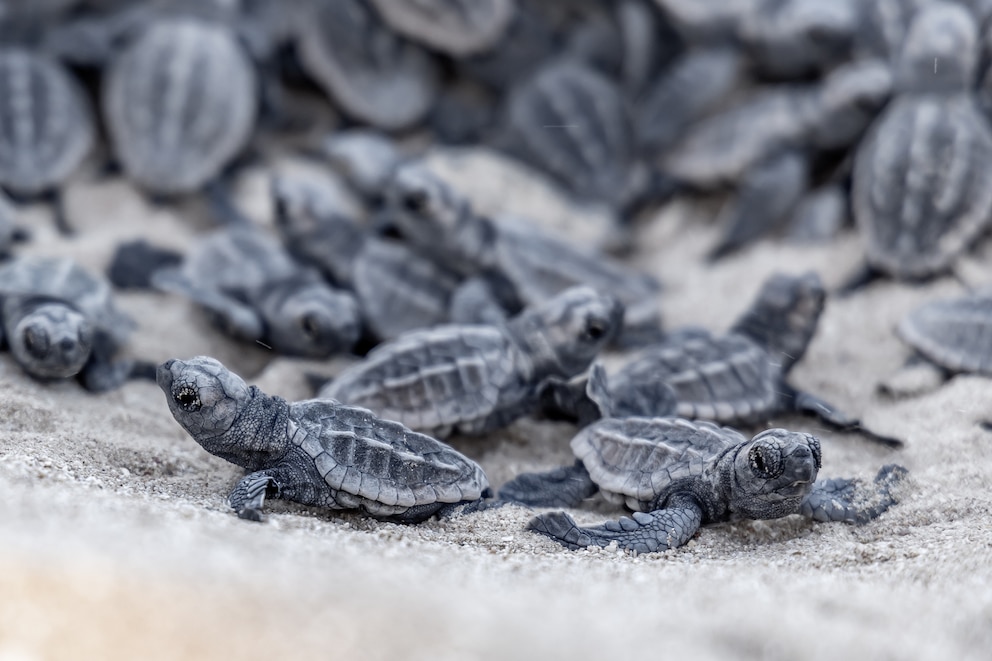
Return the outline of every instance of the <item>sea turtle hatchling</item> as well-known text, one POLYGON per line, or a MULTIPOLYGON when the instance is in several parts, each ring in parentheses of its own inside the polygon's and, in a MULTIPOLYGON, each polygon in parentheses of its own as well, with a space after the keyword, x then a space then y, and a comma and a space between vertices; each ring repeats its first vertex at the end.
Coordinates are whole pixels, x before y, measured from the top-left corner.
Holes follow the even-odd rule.
POLYGON ((528 524, 528 529, 547 536, 571 549, 616 544, 621 548, 641 553, 663 551, 684 545, 703 524, 749 519, 773 519, 796 513, 820 522, 866 523, 884 512, 897 501, 891 490, 907 473, 898 465, 886 465, 878 473, 873 486, 851 479, 816 480, 821 464, 820 440, 809 434, 770 428, 749 439, 734 430, 705 422, 693 422, 679 418, 636 418, 604 419, 580 431, 570 444, 578 460, 574 466, 545 473, 520 475, 500 489, 500 499, 536 506, 574 507, 598 490, 611 502, 633 510, 633 516, 593 527, 580 527, 563 511, 539 515, 528 524))
MULTIPOLYGON (((505 216, 487 217, 475 213, 470 201, 418 162, 411 162, 398 168, 386 192, 386 211, 390 220, 406 240, 442 265, 467 277, 482 278, 489 292, 490 304, 480 307, 487 319, 498 318, 501 304, 511 313, 524 307, 538 305, 571 286, 585 285, 614 294, 625 307, 623 330, 616 339, 626 346, 657 340, 660 336, 659 283, 648 275, 634 271, 617 261, 591 250, 584 250, 537 227, 527 219, 505 216)), ((453 309, 453 314, 460 323, 482 321, 453 309)))
POLYGON ((302 261, 320 270, 336 284, 354 292, 366 328, 379 340, 388 340, 412 330, 438 325, 449 321, 450 302, 461 280, 456 275, 398 241, 382 238, 335 210, 326 187, 297 177, 280 176, 273 179, 271 187, 276 209, 276 225, 289 252, 302 261))
POLYGON ((897 333, 915 352, 904 367, 880 384, 881 391, 894 396, 917 395, 937 386, 951 374, 964 373, 992 376, 992 353, 987 339, 992 331, 992 291, 985 289, 956 298, 928 301, 912 311, 902 319, 897 328, 897 333))
POLYGON ((157 195, 173 195, 193 192, 214 181, 246 145, 252 134, 258 108, 258 83, 252 61, 239 44, 234 33, 221 23, 183 15, 154 21, 136 36, 111 62, 103 84, 103 111, 114 150, 129 178, 145 189, 157 195))
POLYGON ((383 22, 373 8, 358 0, 312 0, 305 5, 295 30, 295 40, 303 68, 349 117, 385 130, 400 130, 410 127, 424 118, 435 101, 440 77, 437 64, 427 52, 419 46, 393 33, 383 22))
POLYGON ((228 502, 241 518, 259 521, 266 496, 332 509, 356 509, 375 517, 413 524, 479 500, 489 493, 487 480, 480 466, 440 441, 375 416, 371 411, 326 400, 312 400, 290 403, 279 397, 269 396, 244 381, 211 357, 196 357, 190 360, 168 360, 157 368, 157 381, 177 422, 206 450, 249 471, 228 495, 228 502))
POLYGON ((536 409, 540 389, 548 377, 569 378, 586 369, 600 350, 620 328, 623 306, 614 298, 587 287, 574 287, 498 326, 480 325, 447 325, 408 333, 373 349, 364 360, 344 370, 320 390, 319 396, 370 408, 379 415, 441 438, 455 431, 470 435, 495 430, 536 409))
POLYGON ((508 27, 515 11, 514 0, 413 0, 405 2, 396 2, 392 0, 370 0, 372 4, 380 14, 385 22, 397 32, 420 42, 428 47, 456 57, 461 57, 486 51, 496 45, 508 27))
MULTIPOLYGON (((945 2, 934 2, 919 10, 912 22, 896 64, 895 97, 869 131, 857 151, 854 167, 852 197, 853 214, 865 245, 869 270, 907 279, 925 278, 949 269, 954 259, 986 230, 992 217, 992 186, 988 185, 987 174, 992 168, 992 130, 977 108, 971 86, 975 73, 978 51, 976 22, 964 7, 945 2)), ((870 277, 867 272, 854 281, 859 284, 870 277)))
POLYGON ((715 337, 703 329, 689 329, 672 333, 663 341, 638 352, 630 362, 609 378, 601 365, 594 365, 587 380, 577 384, 549 381, 543 397, 551 413, 566 413, 583 424, 600 417, 669 416, 704 419, 724 424, 760 424, 779 412, 794 411, 815 415, 829 425, 844 430, 854 430, 886 445, 901 445, 900 441, 868 432, 860 423, 813 394, 797 390, 785 380, 791 369, 803 356, 815 332, 825 301, 825 290, 818 276, 812 272, 797 276, 776 273, 765 282, 752 305, 725 335, 715 337))
POLYGON ((85 270, 70 259, 29 256, 19 256, 0 264, 0 339, 5 340, 15 360, 28 374, 41 379, 60 379, 78 376, 83 387, 95 393, 117 387, 130 377, 150 376, 145 364, 115 357, 136 324, 113 305, 110 284, 85 270))
POLYGON ((60 231, 68 232, 69 228, 58 195, 58 187, 76 170, 93 147, 96 131, 92 112, 81 86, 63 65, 43 53, 8 45, 0 49, 0 186, 13 196, 30 198, 48 194, 55 195, 55 219, 60 231))
POLYGON ((238 226, 216 231, 202 240, 186 257, 180 266, 158 269, 150 278, 155 288, 185 296, 208 311, 223 330, 240 339, 257 342, 285 355, 321 358, 349 350, 360 337, 360 321, 357 303, 349 293, 333 288, 315 270, 299 266, 274 237, 257 228, 238 226))

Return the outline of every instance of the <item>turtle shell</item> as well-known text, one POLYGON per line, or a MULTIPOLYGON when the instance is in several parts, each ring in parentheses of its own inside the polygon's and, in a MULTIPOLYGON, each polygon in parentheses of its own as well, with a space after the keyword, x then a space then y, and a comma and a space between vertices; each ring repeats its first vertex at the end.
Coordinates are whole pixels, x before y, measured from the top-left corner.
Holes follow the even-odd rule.
POLYGON ((117 310, 113 303, 111 287, 107 281, 88 272, 71 259, 34 256, 18 256, 0 266, 0 299, 13 296, 40 296, 63 301, 70 304, 83 314, 98 328, 118 340, 123 341, 134 326, 133 321, 117 310))
POLYGON ((606 418, 585 427, 571 441, 572 450, 608 499, 624 501, 633 511, 649 511, 662 504, 667 496, 678 489, 703 494, 713 490, 707 487, 707 470, 712 461, 729 448, 745 442, 746 438, 734 430, 705 422, 692 422, 679 418, 630 417, 626 418, 606 418))
POLYGON ((401 243, 369 238, 355 260, 352 284, 362 307, 363 315, 371 330, 381 339, 393 339, 406 332, 447 322, 449 301, 459 283, 458 278, 430 260, 420 256, 401 243))
POLYGON ((854 218, 866 242, 867 258, 874 267, 899 277, 923 277, 944 270, 959 253, 986 229, 992 216, 992 188, 988 185, 987 174, 992 168, 992 133, 977 110, 972 95, 962 93, 946 95, 910 95, 899 97, 888 106, 859 147, 854 166, 852 201, 854 218))
POLYGON ((297 34, 300 58, 305 70, 346 113, 356 119, 386 130, 397 130, 409 127, 424 118, 434 102, 439 82, 438 66, 423 49, 392 33, 382 22, 372 9, 357 0, 320 0, 311 4, 310 11, 302 12, 297 34))
POLYGON ((54 60, 37 53, 14 48, 0 49, 0 184, 10 192, 25 195, 39 194, 60 184, 78 167, 93 145, 95 132, 92 114, 81 88, 66 69, 54 60))
POLYGON ((217 231, 208 236, 190 253, 181 266, 181 274, 190 285, 211 290, 252 292, 259 290, 270 283, 288 278, 299 272, 300 268, 276 240, 261 230, 246 228, 231 228, 217 231))
POLYGON ((221 25, 189 18, 156 21, 129 45, 112 63, 104 85, 103 108, 113 146, 129 177, 146 189, 160 194, 176 194, 194 191, 215 177, 243 148, 251 136, 257 113, 258 85, 253 65, 232 34, 221 25))
POLYGON ((777 391, 781 373, 766 351, 749 338, 732 333, 716 339, 703 330, 678 335, 641 353, 609 379, 609 409, 614 416, 654 416, 677 415, 681 417, 712 420, 722 423, 743 423, 761 421, 779 407, 780 397, 777 391), (643 392, 656 393, 650 400, 642 396, 643 392))
POLYGON ((433 49, 455 56, 463 56, 483 52, 492 48, 503 35, 514 16, 514 0, 417 0, 402 2, 391 0, 370 0, 383 19, 392 29, 433 49))
POLYGON ((582 198, 620 203, 628 190, 633 158, 633 144, 630 120, 620 92, 614 83, 590 68, 576 62, 566 60, 548 65, 511 94, 508 104, 508 124, 514 149, 564 183, 573 193, 582 198))
POLYGON ((292 404, 290 411, 290 441, 313 459, 317 471, 338 495, 350 494, 364 500, 392 507, 405 508, 434 503, 453 503, 480 498, 489 484, 480 466, 449 446, 426 435, 414 432, 398 423, 378 418, 369 410, 321 400, 310 400, 292 404))
POLYGON ((899 335, 909 344, 926 357, 944 368, 957 372, 977 373, 992 376, 992 352, 988 342, 992 328, 992 294, 985 292, 950 300, 939 300, 926 303, 913 311, 903 319, 898 328, 899 335))
POLYGON ((489 326, 449 325, 408 333, 371 351, 364 360, 343 371, 321 390, 319 396, 370 409, 383 418, 398 421, 413 429, 441 433, 456 427, 466 432, 484 428, 488 417, 500 406, 504 391, 518 378, 514 357, 518 351, 500 329, 489 326))

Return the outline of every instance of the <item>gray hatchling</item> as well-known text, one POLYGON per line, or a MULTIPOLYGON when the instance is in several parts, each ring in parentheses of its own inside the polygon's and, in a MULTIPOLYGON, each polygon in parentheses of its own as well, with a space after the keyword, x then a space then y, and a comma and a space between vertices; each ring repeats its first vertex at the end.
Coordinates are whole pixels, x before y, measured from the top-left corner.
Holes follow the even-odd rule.
POLYGON ((381 416, 442 438, 452 433, 481 434, 504 426, 536 409, 542 384, 549 378, 569 378, 586 369, 601 349, 620 328, 623 306, 614 298, 587 287, 573 287, 541 305, 529 309, 502 325, 449 325, 411 332, 373 349, 364 360, 346 369, 320 390, 319 396, 370 408, 381 416))
POLYGON ((448 321, 451 298, 460 284, 457 276, 398 241, 381 238, 334 209, 327 188, 298 178, 283 176, 273 179, 272 189, 276 210, 276 223, 287 249, 300 260, 320 270, 335 283, 352 291, 356 297, 365 326, 377 339, 392 339, 408 331, 437 325, 448 321))
POLYGON ((744 102, 701 121, 678 143, 661 157, 660 168, 665 175, 687 186, 705 191, 733 186, 737 196, 722 211, 723 238, 710 255, 719 257, 736 249, 779 225, 792 213, 809 186, 812 157, 818 152, 842 150, 854 145, 889 98, 893 77, 887 64, 880 60, 863 60, 846 64, 834 69, 821 83, 768 86, 760 89, 744 102))
POLYGON ((440 77, 437 64, 421 47, 393 33, 382 21, 374 10, 359 0, 312 0, 300 14, 295 36, 301 63, 306 71, 348 116, 384 130, 398 130, 410 127, 424 118, 435 101, 440 77))
POLYGON ((583 284, 613 294, 623 303, 625 310, 623 328, 617 339, 623 345, 637 345, 660 338, 659 283, 650 276, 632 270, 620 263, 592 250, 584 250, 537 227, 528 220, 504 216, 490 218, 476 214, 468 200, 418 162, 401 165, 386 192, 386 204, 390 220, 410 243, 442 265, 474 280, 467 285, 486 296, 485 302, 473 295, 455 298, 452 317, 460 323, 473 323, 499 318, 503 309, 513 311, 540 304, 569 287, 583 284), (473 305, 459 305, 467 298, 473 305))
POLYGON ((975 75, 978 51, 976 22, 964 7, 945 2, 933 2, 917 12, 896 62, 896 97, 871 128, 858 150, 854 166, 852 200, 854 217, 865 244, 868 269, 901 278, 920 279, 947 270, 957 256, 988 228, 992 213, 992 190, 986 174, 992 169, 992 131, 978 110, 970 87, 975 75))
POLYGON ((528 529, 546 535, 570 549, 616 544, 621 548, 641 553, 662 551, 683 546, 705 524, 748 519, 773 519, 797 513, 820 522, 865 523, 885 512, 897 500, 891 490, 908 472, 897 464, 881 468, 872 488, 852 479, 816 480, 821 463, 820 440, 809 434, 770 428, 749 439, 734 430, 705 422, 693 422, 679 418, 604 419, 580 431, 570 444, 578 460, 574 466, 545 473, 519 475, 500 490, 500 499, 535 506, 575 507, 598 490, 611 502, 631 509, 634 515, 593 527, 579 527, 566 512, 545 513, 530 521, 528 529))
POLYGON ((860 423, 813 394, 794 389, 786 380, 791 369, 803 356, 815 332, 825 301, 825 290, 818 276, 812 272, 798 276, 775 274, 765 282, 752 305, 725 335, 715 337, 703 329, 689 329, 673 333, 667 339, 636 354, 629 363, 610 377, 600 365, 594 365, 587 380, 576 384, 549 381, 543 397, 551 413, 564 412, 584 424, 599 417, 673 416, 711 420, 723 424, 758 424, 781 412, 795 411, 814 415, 833 427, 861 432, 869 438, 890 445, 901 445, 900 441, 868 432, 860 423))
POLYGON ((149 376, 141 371, 148 366, 128 360, 116 359, 116 355, 135 326, 133 321, 114 307, 109 283, 91 274, 69 259, 21 256, 0 265, 0 340, 5 340, 14 358, 26 372, 39 379, 61 379, 77 376, 87 390, 98 392, 115 388, 132 376, 149 376))
POLYGON ((915 351, 904 368, 880 384, 880 389, 890 395, 903 396, 920 394, 940 384, 951 374, 968 373, 992 376, 992 348, 988 341, 992 328, 992 292, 987 289, 955 298, 929 301, 910 312, 897 326, 897 334, 915 351))
POLYGON ((103 86, 103 112, 114 149, 128 177, 145 189, 155 194, 169 195, 193 192, 216 179, 246 145, 254 128, 258 104, 258 84, 253 64, 232 31, 222 24, 190 17, 175 17, 155 21, 137 36, 111 61, 103 86))
POLYGON ((188 255, 180 266, 159 269, 152 275, 151 282, 155 288, 185 296, 208 311, 223 330, 240 339, 257 342, 286 355, 321 358, 349 350, 359 338, 361 328, 358 307, 353 297, 348 293, 330 286, 317 271, 298 265, 275 238, 258 229, 249 227, 234 227, 215 232, 207 237, 188 255))
POLYGON ((259 521, 266 497, 278 498, 329 509, 356 509, 375 517, 406 523, 417 523, 437 514, 454 513, 460 506, 477 502, 489 492, 487 479, 478 465, 444 443, 412 431, 397 423, 377 418, 371 411, 326 400, 310 400, 291 403, 251 386, 212 357, 196 357, 187 361, 171 359, 157 368, 157 380, 174 418, 204 449, 249 471, 228 495, 228 502, 241 518, 259 521))
POLYGON ((415 0, 404 2, 396 2, 392 0, 370 0, 385 22, 396 31, 422 43, 428 47, 457 57, 461 57, 486 51, 496 45, 506 30, 514 14, 514 0, 415 0))
POLYGON ((332 168, 342 176, 350 186, 367 200, 374 201, 382 197, 383 191, 396 168, 403 158, 399 148, 395 142, 383 133, 370 129, 355 128, 337 131, 326 137, 321 141, 319 150, 322 157, 328 161, 332 168))
MULTIPOLYGON (((93 146, 96 134, 92 111, 80 85, 63 65, 44 54, 16 47, 0 47, 0 186, 13 196, 33 197, 57 192, 58 187, 76 170, 93 146)), ((57 197, 56 221, 64 232, 69 230, 57 197)))

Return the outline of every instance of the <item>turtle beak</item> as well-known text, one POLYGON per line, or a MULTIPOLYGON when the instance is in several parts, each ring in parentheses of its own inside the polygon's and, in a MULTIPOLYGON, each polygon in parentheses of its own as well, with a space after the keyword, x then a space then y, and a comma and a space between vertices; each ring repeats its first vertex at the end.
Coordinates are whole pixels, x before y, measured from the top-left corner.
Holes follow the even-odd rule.
POLYGON ((156 380, 161 389, 166 392, 170 392, 174 377, 171 368, 176 361, 174 359, 170 359, 158 366, 156 373, 156 380))

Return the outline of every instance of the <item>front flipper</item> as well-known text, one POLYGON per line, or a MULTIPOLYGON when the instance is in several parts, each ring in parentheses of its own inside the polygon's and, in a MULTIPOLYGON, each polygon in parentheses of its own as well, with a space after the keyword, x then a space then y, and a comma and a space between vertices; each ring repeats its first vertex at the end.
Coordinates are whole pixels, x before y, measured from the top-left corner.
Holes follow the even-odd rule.
POLYGON ((863 524, 877 517, 898 502, 891 492, 891 488, 901 482, 909 472, 904 467, 890 463, 880 469, 874 481, 875 487, 874 492, 868 489, 863 489, 860 480, 840 478, 818 481, 811 492, 802 503, 800 513, 816 521, 827 522, 842 522, 863 524))
POLYGON ((236 338, 248 341, 255 341, 263 339, 265 332, 264 323, 257 312, 242 302, 211 289, 198 287, 187 281, 177 269, 165 268, 155 272, 151 278, 153 287, 159 290, 182 295, 201 306, 212 316, 223 331, 236 338))
POLYGON ((499 492, 499 499, 534 507, 576 507, 585 499, 595 494, 598 489, 597 485, 593 482, 581 461, 577 461, 572 466, 562 467, 543 473, 523 473, 503 485, 499 492))
POLYGON ((648 513, 635 512, 630 519, 626 517, 597 526, 580 528, 571 517, 562 511, 539 515, 529 523, 527 529, 547 536, 572 550, 592 546, 606 547, 615 541, 620 548, 641 553, 662 551, 683 546, 695 533, 701 524, 702 510, 693 498, 671 498, 669 507, 648 513))
POLYGON ((279 493, 279 487, 271 471, 263 470, 248 475, 241 479, 229 495, 228 502, 232 508, 236 511, 239 518, 255 521, 262 521, 262 507, 267 496, 276 497, 279 493))
POLYGON ((833 405, 818 397, 809 393, 801 391, 784 392, 788 397, 786 406, 799 413, 814 415, 826 424, 840 431, 858 433, 875 442, 898 449, 904 445, 903 440, 878 434, 865 428, 858 419, 850 417, 836 409, 833 405))
POLYGON ((563 420, 574 422, 583 427, 602 417, 608 417, 599 403, 589 396, 593 378, 603 378, 605 374, 598 365, 594 365, 588 378, 569 381, 554 377, 546 379, 539 387, 539 393, 541 409, 545 416, 553 420, 563 420), (597 374, 597 368, 601 371, 597 374))

